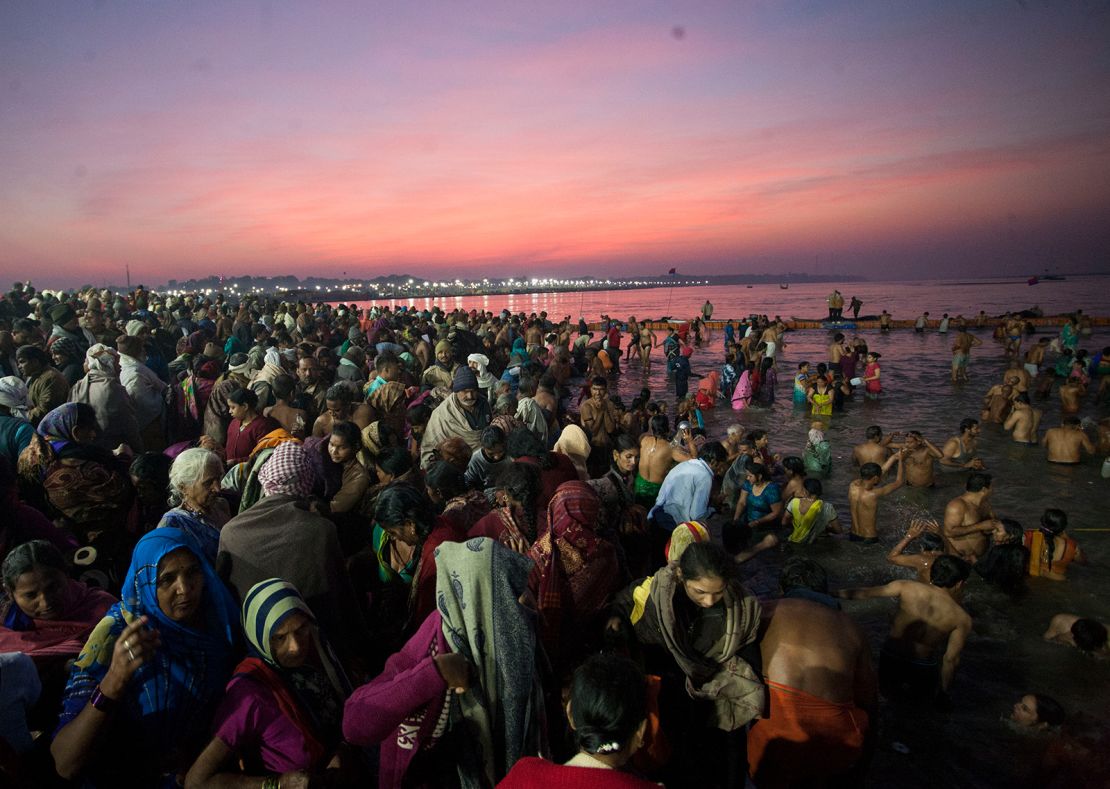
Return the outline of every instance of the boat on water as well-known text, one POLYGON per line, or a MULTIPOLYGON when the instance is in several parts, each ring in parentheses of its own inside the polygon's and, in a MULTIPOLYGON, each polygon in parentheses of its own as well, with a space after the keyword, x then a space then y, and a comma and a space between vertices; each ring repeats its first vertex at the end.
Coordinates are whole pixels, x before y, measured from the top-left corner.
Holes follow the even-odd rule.
POLYGON ((1033 275, 1027 280, 1027 284, 1031 286, 1039 284, 1040 282, 1053 281, 1066 281, 1065 275, 1051 274, 1046 270, 1046 272, 1040 275, 1033 275))
POLYGON ((779 288, 785 290, 789 289, 789 284, 780 284, 779 288))

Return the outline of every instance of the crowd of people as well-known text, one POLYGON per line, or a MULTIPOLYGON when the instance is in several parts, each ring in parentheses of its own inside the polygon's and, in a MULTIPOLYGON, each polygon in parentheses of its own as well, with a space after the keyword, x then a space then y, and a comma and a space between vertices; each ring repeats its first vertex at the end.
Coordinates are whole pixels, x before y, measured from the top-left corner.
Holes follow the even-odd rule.
MULTIPOLYGON (((1033 575, 1060 581, 1085 558, 1061 509, 1047 508, 1033 529, 994 513, 991 476, 977 452, 980 421, 1002 422, 1018 443, 1044 443, 1050 463, 1074 463, 1097 450, 1068 405, 1091 389, 1102 402, 1110 379, 1110 348, 1092 357, 1078 348, 1083 324, 1070 321, 1059 339, 1026 352, 1002 334, 1011 369, 985 396, 983 413, 945 441, 870 427, 853 454, 846 518, 824 496, 833 458, 825 431, 833 414, 882 394, 881 358, 859 337, 832 336, 826 360, 791 371, 794 404, 812 420, 803 455, 783 457, 770 449, 771 435, 732 424, 721 437, 707 434, 707 411, 767 407, 775 402, 787 326, 776 317, 727 322, 714 342, 709 301, 696 319, 665 330, 604 318, 600 328, 531 314, 377 308, 147 292, 43 293, 19 284, 0 301, 0 488, 6 514, 0 533, 3 597, 0 603, 0 778, 14 786, 179 786, 584 787, 861 785, 876 744, 879 696, 943 708, 973 621, 960 602, 972 574, 1012 595, 1033 575), (878 542, 883 498, 903 485, 930 488, 936 471, 962 475, 964 491, 946 504, 942 521, 915 520, 886 559, 909 573, 881 586, 830 590, 826 569, 799 549, 836 533, 865 547, 878 542), (866 635, 840 601, 895 597, 899 604, 876 667, 866 635), (648 369, 655 348, 662 348, 675 397, 643 391, 627 405, 610 388, 624 366, 648 369), (758 597, 744 583, 743 563, 775 547, 789 551, 775 596, 758 597), (1039 436, 1039 408, 1057 384, 1066 424, 1039 436), (689 392, 693 354, 713 366, 689 392)), ((1080 613, 1055 616, 1044 637, 1095 654, 1108 654, 1106 626, 1080 613)), ((1031 729, 1059 727, 1068 715, 1039 688, 1014 703, 1013 722, 1031 729)), ((952 380, 963 380, 977 338, 956 325, 952 380)), ((1108 451, 1104 418, 1098 452, 1108 451)))

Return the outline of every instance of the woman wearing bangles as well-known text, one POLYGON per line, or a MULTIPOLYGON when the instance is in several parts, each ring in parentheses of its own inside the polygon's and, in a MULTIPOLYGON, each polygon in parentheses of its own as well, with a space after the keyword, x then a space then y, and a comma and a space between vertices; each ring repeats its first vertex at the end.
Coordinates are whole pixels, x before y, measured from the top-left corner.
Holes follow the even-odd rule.
POLYGON ((313 613, 293 585, 276 578, 260 581, 249 590, 242 605, 243 629, 251 648, 249 656, 239 663, 213 721, 214 736, 186 776, 186 789, 225 787, 299 789, 323 780, 326 786, 365 784, 365 776, 356 775, 357 758, 343 747, 340 728, 344 701, 352 690, 343 669, 318 628, 313 613), (246 774, 237 768, 242 763, 246 774))
POLYGON ((86 786, 145 787, 176 786, 206 740, 211 712, 230 675, 238 631, 236 605, 195 542, 182 530, 166 527, 147 533, 136 545, 121 597, 94 629, 72 670, 63 699, 63 709, 51 748, 58 774, 68 780, 83 778, 86 786))

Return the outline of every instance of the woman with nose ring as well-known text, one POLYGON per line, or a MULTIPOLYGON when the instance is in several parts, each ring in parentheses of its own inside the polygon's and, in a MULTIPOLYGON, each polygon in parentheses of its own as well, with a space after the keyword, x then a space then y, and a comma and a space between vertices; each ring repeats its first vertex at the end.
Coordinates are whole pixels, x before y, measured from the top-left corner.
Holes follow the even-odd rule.
POLYGON ((60 720, 51 748, 58 774, 68 780, 83 779, 94 786, 155 787, 178 784, 207 740, 212 711, 230 676, 239 631, 237 606, 194 540, 184 530, 160 527, 142 537, 136 544, 119 603, 113 606, 94 629, 72 669, 64 695, 60 720))

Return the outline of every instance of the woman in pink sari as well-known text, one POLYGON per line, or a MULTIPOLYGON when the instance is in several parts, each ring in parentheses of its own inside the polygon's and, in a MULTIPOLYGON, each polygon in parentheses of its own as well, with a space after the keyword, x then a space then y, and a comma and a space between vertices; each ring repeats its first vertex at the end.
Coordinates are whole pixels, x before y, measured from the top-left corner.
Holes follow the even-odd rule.
POLYGON ((731 399, 732 409, 738 411, 745 409, 750 405, 753 392, 752 377, 754 368, 754 364, 749 362, 739 377, 731 399))

